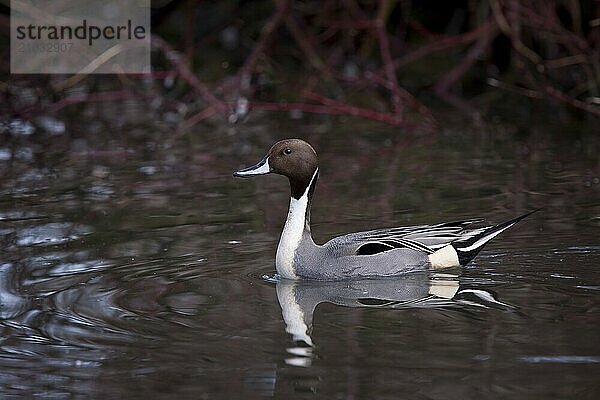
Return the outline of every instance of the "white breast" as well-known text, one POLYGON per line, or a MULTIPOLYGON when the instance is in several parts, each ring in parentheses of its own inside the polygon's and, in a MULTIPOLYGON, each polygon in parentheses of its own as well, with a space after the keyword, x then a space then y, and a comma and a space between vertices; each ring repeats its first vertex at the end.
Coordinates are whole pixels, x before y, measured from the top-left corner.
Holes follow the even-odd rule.
POLYGON ((292 197, 290 201, 290 205, 288 214, 278 246, 276 257, 276 268, 279 274, 284 278, 293 279, 297 278, 294 268, 294 260, 296 251, 300 244, 304 230, 306 210, 308 203, 308 197, 306 192, 299 200, 292 197))
POLYGON ((276 257, 276 267, 278 274, 284 278, 297 280, 298 276, 295 272, 295 256, 301 242, 303 236, 306 223, 306 216, 309 199, 309 190, 318 172, 318 168, 314 173, 309 184, 299 200, 291 196, 288 214, 278 246, 276 257))

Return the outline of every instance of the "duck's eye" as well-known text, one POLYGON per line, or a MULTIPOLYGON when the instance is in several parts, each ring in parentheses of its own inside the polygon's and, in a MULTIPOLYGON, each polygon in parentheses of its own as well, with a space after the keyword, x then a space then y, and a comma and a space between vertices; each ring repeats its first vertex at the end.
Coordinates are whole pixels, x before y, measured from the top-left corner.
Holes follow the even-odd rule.
POLYGON ((292 150, 289 148, 287 148, 284 150, 284 154, 288 155, 292 153, 292 150))

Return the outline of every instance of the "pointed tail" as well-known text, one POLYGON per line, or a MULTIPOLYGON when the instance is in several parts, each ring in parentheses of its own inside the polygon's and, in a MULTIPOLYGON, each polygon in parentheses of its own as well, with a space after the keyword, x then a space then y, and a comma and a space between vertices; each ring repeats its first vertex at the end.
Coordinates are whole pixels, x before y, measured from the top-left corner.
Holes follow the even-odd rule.
POLYGON ((489 241, 504 231, 508 229, 526 217, 542 209, 540 208, 537 209, 508 221, 499 224, 488 228, 484 230, 480 233, 465 240, 456 241, 451 243, 452 246, 456 251, 460 265, 465 265, 474 258, 485 245, 489 241))

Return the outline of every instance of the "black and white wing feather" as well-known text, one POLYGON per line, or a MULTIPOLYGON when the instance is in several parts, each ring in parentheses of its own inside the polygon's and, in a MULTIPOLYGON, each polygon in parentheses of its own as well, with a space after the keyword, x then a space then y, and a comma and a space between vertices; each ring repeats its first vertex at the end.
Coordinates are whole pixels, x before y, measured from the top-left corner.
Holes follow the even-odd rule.
POLYGON ((357 255, 371 255, 399 248, 406 248, 430 254, 454 241, 467 239, 481 232, 486 228, 474 229, 466 229, 469 225, 482 220, 478 219, 467 220, 431 225, 423 225, 380 229, 362 232, 353 233, 338 237, 325 244, 326 246, 350 248, 357 255))

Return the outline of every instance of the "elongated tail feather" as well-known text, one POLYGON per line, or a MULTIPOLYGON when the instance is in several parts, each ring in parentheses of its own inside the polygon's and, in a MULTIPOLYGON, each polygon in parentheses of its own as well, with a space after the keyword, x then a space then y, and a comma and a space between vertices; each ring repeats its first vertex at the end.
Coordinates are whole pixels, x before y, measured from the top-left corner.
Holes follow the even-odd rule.
POLYGON ((540 208, 532 211, 510 220, 485 229, 480 233, 465 240, 456 241, 451 243, 452 246, 456 251, 460 265, 465 265, 474 258, 485 245, 489 241, 504 231, 508 229, 526 217, 540 210, 540 208))

